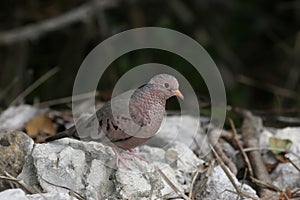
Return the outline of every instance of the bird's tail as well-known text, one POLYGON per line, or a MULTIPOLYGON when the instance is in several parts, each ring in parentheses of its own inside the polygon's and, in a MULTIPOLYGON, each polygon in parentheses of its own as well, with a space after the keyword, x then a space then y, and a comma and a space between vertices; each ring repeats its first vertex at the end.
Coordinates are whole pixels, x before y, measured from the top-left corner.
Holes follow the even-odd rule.
POLYGON ((79 139, 79 138, 76 131, 76 127, 74 126, 64 131, 58 133, 52 136, 46 138, 45 141, 48 142, 56 140, 67 137, 71 137, 74 138, 79 139))

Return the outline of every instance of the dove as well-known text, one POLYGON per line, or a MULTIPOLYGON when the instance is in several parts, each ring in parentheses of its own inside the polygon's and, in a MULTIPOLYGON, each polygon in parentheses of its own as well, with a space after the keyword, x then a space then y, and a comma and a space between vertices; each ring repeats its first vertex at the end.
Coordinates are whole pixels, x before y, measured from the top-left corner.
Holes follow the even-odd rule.
MULTIPOLYGON (((161 126, 165 113, 166 101, 173 96, 176 96, 183 100, 184 98, 179 89, 179 84, 177 80, 174 76, 167 74, 158 74, 151 78, 149 82, 132 91, 126 92, 116 96, 102 106, 96 113, 97 119, 100 128, 97 133, 102 135, 99 141, 105 143, 110 143, 116 156, 116 166, 119 167, 119 161, 127 168, 129 169, 125 162, 123 157, 119 153, 116 147, 127 151, 131 154, 142 160, 145 160, 135 152, 134 148, 145 143, 155 135, 161 126)), ((64 131, 50 137, 46 138, 46 142, 55 140, 66 137, 71 137, 82 140, 74 124, 74 126, 64 131)), ((81 123, 78 128, 88 128, 88 127, 94 119, 88 119, 86 123, 81 123)))

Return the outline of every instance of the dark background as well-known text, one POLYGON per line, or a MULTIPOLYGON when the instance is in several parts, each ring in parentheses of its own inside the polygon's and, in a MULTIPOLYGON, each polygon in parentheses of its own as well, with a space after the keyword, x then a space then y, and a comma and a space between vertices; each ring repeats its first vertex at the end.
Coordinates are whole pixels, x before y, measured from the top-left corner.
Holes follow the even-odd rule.
MULTIPOLYGON (((234 107, 240 107, 250 109, 258 113, 277 115, 299 116, 300 104, 300 79, 300 1, 272 0, 254 0, 250 1, 238 0, 223 1, 219 0, 171 0, 167 1, 153 0, 145 0, 141 1, 133 0, 124 1, 108 0, 85 1, 77 0, 28 0, 24 1, 1 1, 0 6, 0 108, 5 108, 11 104, 40 102, 70 96, 72 92, 73 82, 78 69, 85 56, 99 43, 109 37, 122 31, 137 27, 154 26, 170 28, 186 34, 196 40, 206 49, 217 65, 222 75, 226 87, 228 104, 234 107), (37 79, 57 66, 60 70, 23 98, 13 102, 19 94, 34 83, 37 79)), ((120 76, 135 65, 151 62, 158 62, 179 68, 190 81, 204 103, 210 100, 204 84, 197 82, 190 65, 175 55, 157 50, 140 50, 123 56, 117 60, 109 67, 100 89, 103 91, 100 99, 107 100, 114 85, 120 76)))

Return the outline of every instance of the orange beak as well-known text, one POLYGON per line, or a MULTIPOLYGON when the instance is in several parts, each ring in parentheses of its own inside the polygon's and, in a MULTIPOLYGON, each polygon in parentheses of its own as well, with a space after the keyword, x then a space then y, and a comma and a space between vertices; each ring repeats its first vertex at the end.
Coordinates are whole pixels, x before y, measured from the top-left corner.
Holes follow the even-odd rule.
POLYGON ((184 97, 181 92, 177 89, 178 90, 173 90, 173 93, 181 99, 184 100, 184 97))

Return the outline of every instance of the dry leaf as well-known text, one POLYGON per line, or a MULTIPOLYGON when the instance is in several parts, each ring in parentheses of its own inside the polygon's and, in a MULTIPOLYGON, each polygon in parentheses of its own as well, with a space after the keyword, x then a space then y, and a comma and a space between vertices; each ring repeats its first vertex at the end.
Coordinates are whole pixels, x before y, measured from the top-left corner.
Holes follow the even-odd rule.
MULTIPOLYGON (((285 149, 287 150, 292 145, 292 141, 288 139, 281 139, 273 137, 270 137, 269 139, 269 143, 270 147, 275 148, 285 149)), ((281 153, 280 151, 272 150, 272 153, 276 154, 280 154, 281 153)))
POLYGON ((51 119, 47 116, 43 114, 40 114, 36 116, 30 121, 26 124, 25 129, 28 135, 32 138, 36 138, 40 132, 48 133, 52 135, 54 135, 56 131, 55 127, 51 119))
POLYGON ((292 194, 291 190, 287 188, 284 192, 280 193, 279 200, 287 200, 291 198, 292 198, 292 194), (286 198, 287 197, 289 198, 286 198))

